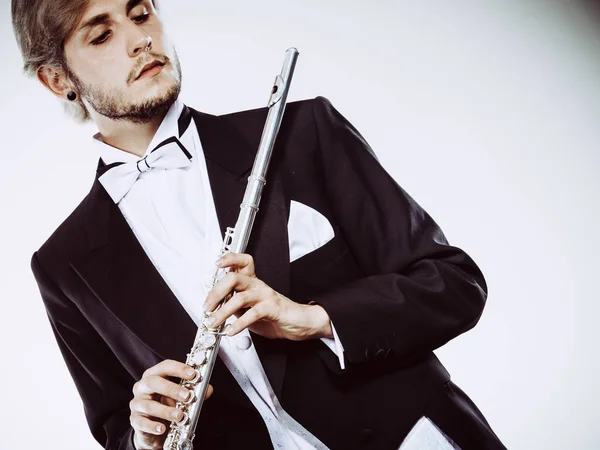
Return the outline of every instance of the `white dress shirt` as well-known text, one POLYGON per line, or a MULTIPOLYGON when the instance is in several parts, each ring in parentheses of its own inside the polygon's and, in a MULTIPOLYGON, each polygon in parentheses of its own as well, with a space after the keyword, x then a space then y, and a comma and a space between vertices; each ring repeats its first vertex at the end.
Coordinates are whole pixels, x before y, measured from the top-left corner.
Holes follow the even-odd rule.
MULTIPOLYGON (((192 156, 190 166, 180 169, 152 169, 141 173, 132 188, 118 203, 118 207, 151 261, 191 318, 198 326, 203 315, 202 305, 211 288, 215 265, 223 240, 220 230, 203 152, 197 129, 193 119, 179 140, 192 156)), ((264 420, 275 449, 321 450, 328 448, 294 419, 282 408, 267 378, 247 328, 234 337, 222 337, 219 356, 264 420)), ((458 448, 451 445, 430 421, 421 417, 400 449, 449 450, 458 448)), ((298 207, 294 209, 295 218, 288 223, 288 233, 296 237, 290 240, 290 255, 292 260, 314 247, 304 229, 293 230, 312 221, 308 208, 298 207)), ((179 98, 170 108, 145 152, 144 157, 159 143, 171 136, 178 136, 178 119, 185 105, 179 98)), ((104 143, 98 132, 91 141, 104 163, 138 161, 142 158, 104 143)), ((334 339, 321 339, 338 357, 344 370, 343 347, 332 323, 334 339)), ((325 225, 319 225, 316 235, 327 236, 330 232, 325 225)), ((226 323, 232 323, 236 318, 230 317, 226 323)))

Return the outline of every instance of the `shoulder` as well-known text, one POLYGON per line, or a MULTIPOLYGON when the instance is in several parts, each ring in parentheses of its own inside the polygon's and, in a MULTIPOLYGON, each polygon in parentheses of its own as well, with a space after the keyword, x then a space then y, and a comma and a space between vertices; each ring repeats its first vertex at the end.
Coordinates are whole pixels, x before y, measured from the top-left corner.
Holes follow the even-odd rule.
MULTIPOLYGON (((316 125, 330 117, 334 109, 332 104, 326 97, 318 96, 314 98, 300 100, 287 103, 280 129, 280 135, 295 135, 300 132, 304 136, 316 133, 316 125)), ((198 114, 212 117, 223 125, 241 135, 253 146, 258 146, 268 113, 268 107, 263 107, 232 112, 216 116, 207 115, 192 108, 198 114)))
POLYGON ((31 256, 31 266, 33 267, 34 259, 43 266, 46 271, 51 272, 65 266, 74 257, 82 252, 85 248, 85 234, 84 219, 86 209, 90 200, 89 192, 72 211, 67 216, 31 256))
MULTIPOLYGON (((314 112, 319 112, 331 106, 331 102, 326 97, 320 96, 310 99, 305 99, 286 103, 285 117, 289 116, 294 119, 299 120, 297 119, 311 120, 311 116, 314 116, 314 112)), ((264 119, 269 109, 265 107, 250 109, 228 113, 218 116, 225 120, 233 122, 242 122, 250 119, 264 119)))
MULTIPOLYGON (((322 96, 318 96, 314 98, 295 101, 287 103, 284 115, 286 122, 302 125, 313 121, 320 118, 332 110, 333 106, 329 99, 322 96)), ((219 116, 222 118, 233 123, 240 123, 253 119, 259 121, 265 119, 268 111, 267 107, 253 109, 229 113, 219 116)))

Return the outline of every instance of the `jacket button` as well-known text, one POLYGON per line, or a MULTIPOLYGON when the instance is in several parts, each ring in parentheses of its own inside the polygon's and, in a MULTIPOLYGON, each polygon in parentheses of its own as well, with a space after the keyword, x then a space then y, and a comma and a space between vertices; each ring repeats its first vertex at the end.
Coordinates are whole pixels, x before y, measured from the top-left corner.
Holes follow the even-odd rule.
POLYGON ((241 350, 246 350, 250 348, 252 344, 251 338, 248 336, 239 336, 236 340, 236 346, 241 350))
POLYGON ((360 435, 360 441, 363 443, 367 443, 373 440, 374 433, 372 429, 368 428, 364 429, 363 429, 360 435))

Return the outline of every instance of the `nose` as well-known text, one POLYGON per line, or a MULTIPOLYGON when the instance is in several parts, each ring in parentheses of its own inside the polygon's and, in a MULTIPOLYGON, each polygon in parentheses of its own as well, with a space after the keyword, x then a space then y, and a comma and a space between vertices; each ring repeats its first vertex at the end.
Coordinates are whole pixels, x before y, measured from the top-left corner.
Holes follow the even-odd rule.
POLYGON ((143 51, 150 51, 152 44, 152 38, 148 35, 144 33, 138 28, 136 30, 136 34, 132 39, 131 43, 129 47, 129 54, 132 58, 136 56, 143 51))

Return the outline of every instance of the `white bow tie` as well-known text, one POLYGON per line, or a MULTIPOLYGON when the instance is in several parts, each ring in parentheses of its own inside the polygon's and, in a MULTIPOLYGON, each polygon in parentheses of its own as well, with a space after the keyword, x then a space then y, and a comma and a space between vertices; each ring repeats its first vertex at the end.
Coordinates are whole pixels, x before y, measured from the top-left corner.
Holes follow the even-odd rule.
POLYGON ((139 177, 141 173, 153 169, 168 169, 181 168, 189 166, 192 156, 174 135, 158 144, 149 154, 137 161, 133 161, 126 163, 121 163, 111 168, 98 178, 98 179, 114 202, 117 203, 126 195, 133 186, 139 177))

